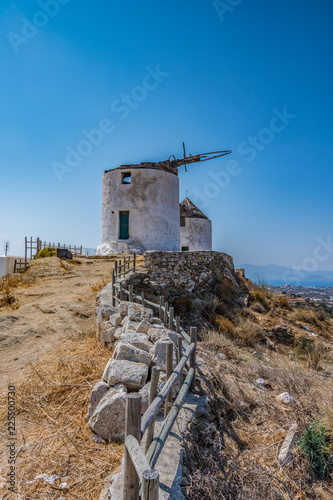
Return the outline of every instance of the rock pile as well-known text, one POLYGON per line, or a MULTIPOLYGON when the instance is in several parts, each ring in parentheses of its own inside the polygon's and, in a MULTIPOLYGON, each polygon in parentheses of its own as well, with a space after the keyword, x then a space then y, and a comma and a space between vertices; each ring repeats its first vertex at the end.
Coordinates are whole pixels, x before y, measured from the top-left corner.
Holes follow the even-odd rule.
MULTIPOLYGON (((97 333, 106 346, 110 347, 118 341, 111 358, 105 368, 101 381, 97 382, 93 388, 91 393, 87 417, 88 424, 97 435, 106 440, 123 440, 125 427, 125 405, 127 392, 141 392, 143 400, 143 413, 146 409, 149 397, 150 378, 151 366, 158 366, 162 371, 166 371, 166 344, 172 341, 176 344, 178 334, 166 328, 158 318, 154 318, 152 310, 135 303, 121 301, 117 307, 110 306, 110 285, 107 285, 98 296, 99 304, 97 308, 97 333)), ((174 366, 176 362, 176 347, 174 347, 174 366)), ((161 374, 161 380, 165 382, 165 375, 161 374)), ((163 386, 163 382, 159 383, 160 390, 163 386)))
POLYGON ((276 343, 280 343, 284 345, 292 345, 294 344, 295 334, 290 328, 283 325, 279 325, 275 327, 270 329, 264 329, 268 339, 272 342, 276 343))

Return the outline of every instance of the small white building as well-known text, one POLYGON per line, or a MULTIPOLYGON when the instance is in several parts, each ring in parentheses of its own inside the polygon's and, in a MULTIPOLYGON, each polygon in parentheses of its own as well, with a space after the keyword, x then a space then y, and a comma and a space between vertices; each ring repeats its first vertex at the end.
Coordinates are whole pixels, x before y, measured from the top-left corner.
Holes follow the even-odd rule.
POLYGON ((173 166, 169 161, 155 163, 144 163, 132 165, 123 165, 112 170, 105 171, 103 178, 102 209, 101 240, 96 252, 97 256, 125 252, 134 253, 142 253, 148 250, 177 251, 180 247, 179 202, 179 187, 178 168, 173 166))
POLYGON ((187 196, 180 204, 180 251, 195 251, 212 250, 212 226, 211 222, 207 217, 187 196))
POLYGON ((8 274, 12 274, 14 271, 15 260, 24 262, 24 258, 20 257, 10 256, 0 255, 0 277, 5 275, 8 274))

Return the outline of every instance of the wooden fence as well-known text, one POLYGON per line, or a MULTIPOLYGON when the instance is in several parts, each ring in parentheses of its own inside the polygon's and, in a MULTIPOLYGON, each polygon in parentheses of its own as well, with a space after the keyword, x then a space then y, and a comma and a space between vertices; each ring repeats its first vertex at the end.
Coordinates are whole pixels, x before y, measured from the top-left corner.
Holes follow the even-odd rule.
POLYGON ((41 250, 49 247, 53 249, 68 249, 74 256, 82 255, 82 246, 70 245, 62 244, 58 243, 54 243, 43 241, 38 237, 35 241, 32 237, 25 237, 25 254, 24 261, 21 259, 15 260, 14 267, 14 272, 24 272, 27 268, 29 261, 33 259, 38 253, 41 250))
POLYGON ((146 299, 144 293, 140 295, 134 293, 132 284, 126 290, 121 281, 117 284, 116 279, 121 275, 127 274, 128 269, 135 269, 135 257, 134 260, 127 260, 122 264, 118 263, 113 275, 112 288, 112 302, 114 306, 119 302, 124 300, 135 301, 154 309, 165 326, 178 333, 177 340, 166 342, 166 384, 160 392, 157 391, 160 369, 156 367, 152 368, 149 402, 149 407, 141 418, 141 410, 142 396, 136 392, 127 395, 126 404, 123 500, 159 500, 159 473, 154 468, 190 389, 195 387, 195 378, 197 327, 191 327, 189 336, 181 327, 179 317, 174 318, 174 307, 168 307, 168 303, 164 301, 164 297, 160 297, 158 304, 146 299), (163 402, 164 404, 164 422, 159 432, 154 438, 155 420, 163 402), (178 395, 172 404, 172 389, 178 381, 179 387, 178 395), (173 353, 175 349, 177 354, 177 365, 173 370, 173 353), (141 440, 146 432, 145 452, 140 446, 141 440), (184 340, 189 344, 186 348, 182 345, 184 340), (134 266, 129 267, 134 261, 134 266), (118 271, 124 267, 124 271, 118 271))
POLYGON ((136 257, 135 253, 132 260, 131 257, 124 257, 123 260, 123 264, 121 260, 116 260, 114 264, 113 273, 113 282, 116 283, 118 278, 120 278, 125 275, 132 271, 135 272, 136 268, 136 257))

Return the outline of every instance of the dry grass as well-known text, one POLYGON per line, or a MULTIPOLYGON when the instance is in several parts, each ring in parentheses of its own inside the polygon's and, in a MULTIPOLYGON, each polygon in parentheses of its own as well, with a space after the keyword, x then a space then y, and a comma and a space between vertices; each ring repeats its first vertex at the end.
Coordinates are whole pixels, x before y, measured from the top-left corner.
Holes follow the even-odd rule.
POLYGON ((235 330, 235 328, 232 322, 227 318, 223 316, 217 315, 215 322, 219 330, 223 333, 230 334, 234 334, 235 330))
POLYGON ((90 285, 92 290, 96 292, 100 292, 109 282, 109 280, 104 278, 103 280, 97 283, 93 284, 90 285))
POLYGON ((293 315, 295 320, 306 323, 311 324, 320 328, 322 327, 322 322, 314 312, 309 310, 303 309, 299 309, 295 311, 293 315))
POLYGON ((237 348, 230 338, 220 333, 214 337, 214 332, 209 332, 199 354, 206 360, 201 366, 200 389, 212 397, 214 420, 200 419, 187 437, 188 451, 186 461, 188 486, 186 496, 187 500, 222 499, 268 499, 272 500, 289 499, 332 499, 332 483, 317 481, 308 462, 298 449, 294 447, 292 463, 285 467, 280 467, 277 458, 282 443, 292 423, 297 422, 301 434, 315 418, 319 418, 332 428, 333 416, 332 404, 333 398, 333 380, 301 364, 297 364, 281 353, 269 352, 269 358, 262 349, 260 358, 254 358, 246 348, 237 348), (276 396, 287 390, 296 400, 292 405, 283 405, 276 400, 276 396), (221 361, 215 356, 220 345, 228 360, 221 361), (264 378, 268 388, 262 389, 255 382, 257 378, 264 378), (320 490, 323 496, 316 494, 320 490))
POLYGON ((254 347, 258 342, 264 339, 264 333, 260 325, 253 322, 250 318, 245 318, 240 315, 237 319, 236 334, 236 338, 238 343, 243 346, 250 346, 254 347))
POLYGON ((259 289, 255 289, 251 294, 252 299, 256 302, 260 303, 262 306, 266 307, 268 306, 266 294, 263 290, 259 289))
MULTIPOLYGON (((102 480, 120 464, 123 452, 123 446, 115 443, 107 444, 97 444, 91 440, 92 433, 85 421, 91 388, 100 378, 106 363, 110 357, 110 352, 102 348, 96 338, 91 334, 80 334, 65 342, 62 347, 46 355, 33 365, 24 383, 16 386, 16 422, 19 438, 17 445, 18 455, 16 465, 18 477, 17 486, 17 498, 32 499, 50 499, 62 497, 69 499, 96 500, 99 496, 102 486, 102 480), (43 478, 33 482, 38 474, 56 474, 59 478, 53 486, 44 484, 43 478), (63 482, 67 482, 69 489, 61 492, 59 485, 63 482)), ((1 398, 1 432, 3 441, 7 439, 6 418, 7 409, 6 393, 1 398)), ((11 498, 6 491, 7 486, 0 482, 0 496, 4 499, 11 498)), ((7 471, 6 457, 2 457, 1 477, 4 478, 7 471)))
POLYGON ((31 286, 35 281, 35 279, 23 273, 21 274, 11 274, 5 275, 0 278, 0 307, 9 307, 15 309, 18 307, 17 300, 14 293, 15 289, 19 288, 23 288, 31 286))
POLYGON ((28 287, 35 283, 35 279, 31 276, 28 275, 24 273, 20 274, 11 274, 5 275, 0 278, 0 292, 4 292, 7 289, 13 289, 21 287, 28 287))

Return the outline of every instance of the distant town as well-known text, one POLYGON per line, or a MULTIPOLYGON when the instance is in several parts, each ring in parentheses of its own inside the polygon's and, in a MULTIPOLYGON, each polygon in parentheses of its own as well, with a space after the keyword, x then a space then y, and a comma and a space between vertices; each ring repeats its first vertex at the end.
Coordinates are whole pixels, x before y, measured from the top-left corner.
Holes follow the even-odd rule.
POLYGON ((272 292, 282 295, 287 295, 288 300, 293 307, 300 307, 309 306, 316 309, 324 309, 327 313, 333 314, 333 287, 319 287, 315 286, 311 287, 297 286, 287 284, 282 286, 276 286, 268 285, 267 288, 272 292))

